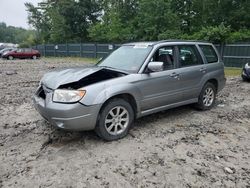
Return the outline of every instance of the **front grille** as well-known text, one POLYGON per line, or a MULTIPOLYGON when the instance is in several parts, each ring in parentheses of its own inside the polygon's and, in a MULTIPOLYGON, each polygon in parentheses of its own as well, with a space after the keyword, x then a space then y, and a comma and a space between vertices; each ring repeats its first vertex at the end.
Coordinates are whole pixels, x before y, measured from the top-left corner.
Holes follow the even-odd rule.
POLYGON ((40 85, 38 89, 37 90, 36 95, 41 98, 44 99, 46 99, 46 95, 53 92, 53 90, 49 88, 44 85, 40 85))
POLYGON ((46 95, 42 86, 40 86, 37 91, 36 94, 38 96, 44 99, 46 99, 46 95))

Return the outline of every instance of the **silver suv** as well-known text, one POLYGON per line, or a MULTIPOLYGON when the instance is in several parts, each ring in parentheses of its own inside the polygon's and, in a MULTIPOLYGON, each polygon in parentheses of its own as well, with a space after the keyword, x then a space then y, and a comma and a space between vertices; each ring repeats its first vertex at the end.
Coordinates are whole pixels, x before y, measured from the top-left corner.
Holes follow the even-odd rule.
POLYGON ((126 136, 135 119, 153 113, 183 105, 195 103, 197 108, 203 110, 208 110, 212 108, 215 102, 216 94, 224 87, 225 83, 224 66, 215 47, 211 43, 183 41, 160 41, 158 42, 153 42, 133 43, 125 44, 95 66, 88 68, 77 68, 51 72, 44 75, 36 92, 33 99, 36 108, 44 118, 48 120, 54 126, 62 129, 82 131, 83 130, 95 130, 98 135, 106 140, 115 140, 126 136))

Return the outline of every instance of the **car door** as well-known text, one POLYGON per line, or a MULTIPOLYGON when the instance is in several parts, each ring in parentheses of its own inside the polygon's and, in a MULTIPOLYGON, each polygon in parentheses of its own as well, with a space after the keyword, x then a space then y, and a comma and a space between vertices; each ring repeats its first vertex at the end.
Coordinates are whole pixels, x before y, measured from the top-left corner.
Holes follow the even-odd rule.
POLYGON ((164 69, 159 72, 149 72, 146 70, 141 76, 142 79, 139 82, 138 86, 143 96, 141 103, 141 110, 146 111, 151 109, 160 108, 171 104, 178 103, 181 99, 181 94, 179 86, 180 82, 178 74, 178 70, 176 69, 177 63, 176 65, 175 46, 163 46, 158 49, 154 54, 151 59, 151 61, 155 61, 164 62, 164 69))
POLYGON ((32 56, 31 51, 31 49, 24 49, 23 59, 24 58, 30 58, 32 56))
POLYGON ((178 45, 178 61, 179 73, 180 77, 179 78, 181 83, 182 93, 182 100, 184 101, 194 99, 198 97, 200 92, 200 86, 202 81, 202 77, 206 74, 207 71, 205 65, 199 52, 196 45, 178 45))
POLYGON ((19 49, 15 51, 14 56, 16 58, 22 58, 23 56, 23 49, 19 49))

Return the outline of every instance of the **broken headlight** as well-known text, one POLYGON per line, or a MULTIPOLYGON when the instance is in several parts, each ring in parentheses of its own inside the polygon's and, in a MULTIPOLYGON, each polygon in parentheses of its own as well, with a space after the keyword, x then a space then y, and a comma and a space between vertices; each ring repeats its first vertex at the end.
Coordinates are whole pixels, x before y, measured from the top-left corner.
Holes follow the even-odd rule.
POLYGON ((86 92, 87 91, 81 90, 71 90, 57 89, 56 91, 55 89, 53 96, 53 100, 54 102, 67 103, 72 103, 80 101, 84 96, 86 92))

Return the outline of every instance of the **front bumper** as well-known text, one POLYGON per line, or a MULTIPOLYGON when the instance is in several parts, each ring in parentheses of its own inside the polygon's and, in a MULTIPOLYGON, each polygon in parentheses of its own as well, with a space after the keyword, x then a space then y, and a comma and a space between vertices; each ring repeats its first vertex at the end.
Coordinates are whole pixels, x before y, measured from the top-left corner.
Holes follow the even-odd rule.
POLYGON ((46 100, 36 95, 33 98, 34 105, 36 109, 41 115, 42 116, 55 127, 67 130, 80 131, 89 130, 93 130, 95 127, 101 105, 86 106, 80 103, 68 104, 56 103, 52 101, 52 97, 46 96, 46 100))

